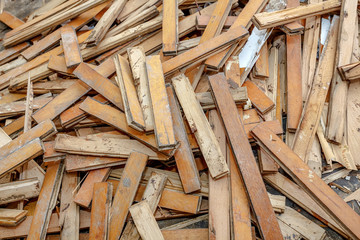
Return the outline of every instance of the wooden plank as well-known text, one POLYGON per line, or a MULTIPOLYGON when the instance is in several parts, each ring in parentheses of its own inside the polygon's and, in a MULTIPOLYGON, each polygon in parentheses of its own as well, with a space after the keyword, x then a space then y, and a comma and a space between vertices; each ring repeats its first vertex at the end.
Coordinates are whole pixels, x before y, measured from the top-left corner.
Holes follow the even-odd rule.
POLYGON ((48 137, 57 132, 55 126, 53 122, 49 120, 47 120, 39 124, 27 132, 21 135, 15 139, 0 148, 0 158, 2 158, 6 156, 15 151, 18 147, 23 145, 31 141, 36 138, 41 138, 39 139, 44 140, 48 137))
MULTIPOLYGON (((173 190, 177 192, 184 193, 182 184, 178 173, 176 172, 169 171, 156 168, 147 167, 144 172, 141 184, 145 185, 149 179, 152 171, 163 173, 167 175, 169 180, 166 184, 166 189, 173 190)), ((201 179, 201 191, 198 193, 202 196, 208 196, 208 180, 206 179, 201 179)), ((116 179, 120 179, 122 175, 123 169, 113 169, 110 175, 111 178, 116 179)), ((183 194, 186 196, 194 196, 196 195, 187 194, 183 194)), ((141 198, 141 195, 137 196, 141 198)))
POLYGON ((220 147, 207 119, 206 118, 200 105, 196 98, 194 91, 189 81, 185 75, 181 74, 171 79, 177 96, 185 114, 187 120, 189 124, 191 131, 195 136, 200 147, 201 151, 208 166, 211 177, 215 178, 219 178, 225 175, 229 172, 225 159, 221 151, 220 147))
POLYGON ((82 62, 82 58, 78 41, 76 33, 74 28, 68 25, 65 26, 61 28, 61 32, 62 46, 64 50, 64 55, 67 68, 68 67, 73 67, 78 65, 82 62))
POLYGON ((76 195, 74 197, 74 202, 81 206, 85 208, 89 208, 92 200, 93 194, 94 185, 95 183, 105 181, 108 176, 110 172, 110 168, 101 168, 103 169, 99 169, 90 171, 76 195))
POLYGON ((117 75, 117 78, 115 78, 119 86, 122 98, 122 100, 128 125, 139 131, 144 131, 145 125, 143 114, 138 97, 136 91, 133 78, 130 69, 129 62, 119 54, 115 58, 115 63, 117 75))
POLYGON ((154 119, 154 128, 156 141, 158 146, 159 150, 167 150, 175 148, 176 142, 174 134, 174 130, 172 120, 168 97, 166 92, 165 81, 164 77, 161 63, 159 55, 155 55, 146 57, 146 65, 149 87, 154 119))
POLYGON ((0 226, 3 226, 12 227, 16 226, 26 218, 26 215, 28 211, 24 210, 2 208, 1 208, 0 209, 0 226))
POLYGON ((324 223, 345 237, 346 235, 340 226, 325 212, 323 208, 300 187, 296 183, 279 173, 275 174, 270 174, 264 175, 264 180, 273 187, 280 192, 300 206, 306 211, 310 214, 324 223))
POLYGON ((286 144, 267 129, 257 125, 252 131, 254 136, 264 150, 268 152, 274 159, 294 180, 302 188, 316 201, 320 204, 320 205, 340 226, 344 228, 349 236, 359 239, 360 233, 356 223, 360 221, 360 217, 324 182, 315 174, 308 167, 286 144), (302 171, 298 171, 295 169, 303 169, 302 171))
POLYGON ((133 152, 129 158, 125 167, 124 172, 120 181, 121 183, 117 187, 110 212, 110 221, 109 240, 115 240, 119 239, 123 228, 125 223, 126 218, 128 214, 129 208, 133 201, 138 187, 141 179, 141 177, 147 163, 148 156, 137 152, 133 152))
POLYGON ((150 208, 148 203, 145 200, 141 202, 131 206, 129 210, 139 233, 142 239, 147 240, 164 240, 164 238, 156 221, 150 208))
MULTIPOLYGON (((34 44, 26 50, 21 53, 21 54, 25 59, 30 60, 58 43, 58 42, 61 38, 61 29, 57 29, 57 30, 49 34, 34 44)), ((80 28, 88 22, 97 14, 108 5, 108 1, 104 3, 99 5, 81 14, 66 24, 70 26, 71 26, 76 29, 80 28)))
POLYGON ((89 233, 89 240, 99 240, 101 239, 106 240, 108 233, 108 223, 110 218, 109 211, 111 206, 112 198, 112 194, 113 188, 111 183, 104 182, 94 183, 93 200, 91 214, 91 221, 89 233))
POLYGON ((330 12, 334 12, 339 10, 341 6, 341 2, 334 0, 329 1, 309 4, 296 7, 291 7, 286 9, 273 12, 266 12, 258 13, 254 15, 253 23, 260 29, 274 27, 282 25, 307 18, 313 16, 319 16, 330 12))
POLYGON ((64 169, 64 164, 60 161, 48 166, 45 176, 44 182, 42 186, 38 201, 35 209, 29 232, 27 239, 31 240, 40 239, 45 239, 52 211, 56 204, 57 197, 59 192, 62 178, 64 169))
POLYGON ((13 60, 19 56, 21 51, 22 51, 29 47, 31 45, 27 42, 23 42, 25 43, 22 43, 10 48, 2 50, 0 53, 0 64, 2 65, 9 62, 13 60))
POLYGON ((360 67, 360 62, 354 62, 356 63, 351 63, 346 65, 340 66, 338 68, 339 73, 343 80, 346 81, 355 81, 360 79, 360 70, 359 65, 360 67))
POLYGON ((42 143, 40 139, 36 138, 26 143, 23 145, 18 147, 17 149, 5 156, 0 159, 0 177, 2 177, 6 174, 13 170, 15 170, 34 158, 44 153, 44 148, 42 143))
MULTIPOLYGON (((215 108, 214 100, 213 99, 210 92, 199 92, 201 93, 196 93, 196 97, 200 104, 204 110, 213 109, 215 108)), ((246 104, 247 100, 248 100, 247 89, 248 88, 243 87, 239 87, 235 89, 230 89, 231 93, 236 104, 242 105, 246 104)))
POLYGON ((166 86, 167 93, 169 100, 169 104, 171 111, 174 128, 175 139, 180 143, 180 145, 175 152, 174 157, 176 162, 177 168, 185 193, 190 193, 195 191, 200 190, 201 186, 199 174, 198 170, 196 166, 194 156, 191 149, 185 128, 181 112, 180 111, 179 104, 175 98, 175 95, 172 86, 166 86))
POLYGON ((61 23, 67 20, 75 17, 88 10, 101 4, 107 0, 93 0, 88 2, 76 4, 74 5, 75 1, 67 2, 52 10, 45 14, 26 23, 7 33, 3 41, 6 47, 14 45, 27 40, 39 34, 50 27, 56 26, 61 23), (66 5, 70 6, 72 5, 74 6, 65 11, 67 12, 61 11, 54 15, 58 8, 66 5), (47 17, 46 21, 40 21, 46 18, 47 17))
MULTIPOLYGON (((250 0, 248 5, 247 3, 243 10, 238 16, 236 20, 232 26, 231 25, 230 29, 233 29, 240 26, 244 26, 248 30, 252 24, 251 20, 254 14, 261 11, 264 8, 268 1, 266 0, 250 0)), ((218 70, 224 65, 226 61, 230 56, 232 52, 233 52, 237 45, 235 46, 226 48, 226 49, 222 51, 207 59, 205 63, 208 69, 217 70, 218 70)), ((239 45, 245 44, 242 40, 239 44, 239 45)))
POLYGON ((55 140, 55 150, 60 152, 64 152, 74 154, 94 156, 101 156, 121 158, 126 158, 130 156, 132 151, 136 151, 145 154, 149 155, 149 159, 154 160, 167 160, 169 157, 159 152, 154 151, 148 147, 134 139, 121 139, 108 137, 104 138, 96 137, 87 138, 75 137, 69 135, 63 134, 58 134, 55 140))
MULTIPOLYGON (((91 88, 79 80, 70 87, 54 98, 55 99, 33 114, 33 117, 36 122, 40 122, 48 118, 50 119, 54 119, 65 110, 83 96, 91 90, 91 88)), ((112 59, 103 63, 94 69, 105 77, 110 75, 115 72, 115 67, 113 63, 112 59)))
MULTIPOLYGON (((185 194, 182 190, 174 189, 170 188, 171 183, 169 182, 172 180, 169 176, 169 180, 166 184, 164 191, 161 196, 160 201, 158 205, 162 208, 164 208, 192 214, 197 214, 199 211, 202 198, 201 196, 189 194, 185 194)), ((134 200, 140 202, 142 199, 143 194, 145 190, 146 184, 151 180, 146 180, 143 178, 136 193, 134 200)), ((112 183, 114 187, 118 186, 119 182, 118 180, 111 179, 107 180, 112 183)), ((156 169, 153 172, 162 173, 156 169)), ((145 170, 145 175, 148 171, 150 170, 145 170)), ((150 173, 149 176, 150 179, 150 173)))
POLYGON ((73 104, 76 100, 86 94, 90 89, 87 85, 79 81, 72 85, 66 90, 56 97, 51 101, 47 104, 41 108, 32 115, 33 119, 38 123, 39 123, 47 119, 53 120, 54 119, 69 106, 73 104))
POLYGON ((78 184, 78 173, 64 173, 62 181, 61 193, 60 204, 60 213, 59 224, 62 228, 61 233, 61 239, 68 239, 72 238, 77 239, 79 238, 79 213, 80 209, 78 205, 73 201, 73 192, 76 188, 78 184))
POLYGON ((278 238, 282 236, 266 191, 264 183, 262 181, 260 172, 257 166, 256 161, 252 152, 250 144, 249 144, 244 130, 242 121, 237 113, 236 105, 232 99, 228 86, 225 83, 226 79, 224 74, 217 74, 209 77, 209 81, 215 103, 223 121, 228 138, 243 179, 253 210, 255 214, 261 235, 266 239, 278 238))
POLYGON ((251 81, 250 80, 246 80, 242 86, 247 88, 247 90, 248 96, 251 102, 258 111, 259 113, 263 115, 270 111, 275 105, 273 101, 258 87, 251 81))
MULTIPOLYGON (((26 109, 26 101, 16 101, 18 102, 14 102, 6 104, 1 104, 0 107, 0 117, 8 117, 15 116, 20 114, 24 114, 26 109)), ((42 107, 52 100, 54 98, 50 97, 48 98, 42 98, 36 99, 35 97, 33 104, 33 109, 38 109, 42 107)))
MULTIPOLYGON (((311 17, 306 19, 305 28, 308 30, 304 32, 303 48, 302 59, 302 74, 301 72, 302 80, 302 92, 303 98, 302 96, 303 101, 306 101, 307 95, 311 87, 315 72, 316 68, 317 51, 318 47, 318 42, 320 35, 321 17, 311 17)), ((320 2, 319 0, 312 0, 307 3, 313 3, 320 2)))
POLYGON ((246 239, 251 239, 251 228, 250 205, 245 186, 233 153, 230 149, 230 147, 227 143, 227 156, 230 168, 230 180, 231 202, 230 215, 232 223, 232 232, 235 240, 246 239))
POLYGON ((201 44, 194 48, 189 50, 182 54, 170 59, 163 63, 163 71, 166 76, 185 66, 202 61, 218 52, 225 47, 246 37, 248 34, 247 30, 240 26, 218 36, 201 44))
POLYGON ((333 69, 335 65, 336 49, 338 36, 339 22, 339 17, 335 16, 332 22, 329 35, 322 52, 310 92, 305 105, 298 129, 296 132, 292 150, 306 163, 308 162, 309 156, 318 127, 319 123, 330 84, 333 77, 333 69))
POLYGON ((161 230, 162 233, 165 240, 186 240, 184 239, 191 240, 208 240, 208 230, 205 228, 196 228, 192 229, 188 229, 168 230, 161 230))
POLYGON ((256 62, 254 66, 253 72, 253 76, 257 78, 264 79, 268 79, 269 77, 269 58, 268 45, 266 42, 262 47, 259 53, 259 57, 256 62))
POLYGON ((304 238, 309 239, 315 239, 320 240, 325 238, 325 230, 312 221, 307 218, 293 209, 289 207, 285 207, 285 211, 284 213, 277 216, 277 219, 290 227, 301 234, 304 238))
POLYGON ((164 1, 163 2, 163 15, 162 32, 163 52, 164 56, 169 56, 178 54, 177 53, 177 49, 179 41, 178 30, 178 0, 166 0, 164 1))
POLYGON ((24 22, 9 12, 7 11, 2 11, 0 15, 0 21, 2 22, 12 29, 19 27, 24 24, 24 22))
MULTIPOLYGON (((204 30, 209 23, 211 18, 211 15, 201 15, 196 17, 196 26, 197 30, 204 30)), ((224 24, 223 29, 228 29, 233 25, 237 18, 236 16, 227 16, 224 24)))
MULTIPOLYGON (((150 209, 154 215, 158 205, 167 180, 167 175, 165 174, 160 173, 152 172, 149 180, 144 191, 141 199, 142 201, 146 201, 149 205, 150 209)), ((137 240, 141 237, 140 236, 135 225, 133 221, 129 221, 126 226, 120 239, 121 240, 137 240)))
POLYGON ((104 39, 105 35, 108 31, 118 15, 118 13, 122 11, 125 5, 126 1, 124 0, 115 0, 111 5, 95 26, 87 40, 85 42, 86 44, 93 45, 97 45, 104 39))
MULTIPOLYGON (((223 178, 216 180, 209 178, 209 239, 230 239, 231 228, 230 219, 230 207, 231 197, 229 189, 230 189, 230 180, 228 176, 223 177, 223 178)), ((226 144, 226 137, 224 128, 218 114, 215 110, 211 110, 209 114, 209 122, 213 128, 214 133, 218 141, 223 154, 226 156, 227 147, 226 144)))
MULTIPOLYGON (((287 127, 288 131, 293 132, 297 129, 300 119, 302 111, 302 92, 301 59, 301 35, 286 35, 286 44, 287 52, 286 50, 287 58, 287 127)), ((297 0, 291 0, 287 6, 287 8, 297 7, 301 3, 297 0)))
POLYGON ((100 103, 89 97, 80 105, 80 109, 89 114, 98 118, 103 121, 112 126, 116 129, 136 139, 155 150, 157 150, 157 146, 154 134, 147 135, 132 128, 128 126, 126 121, 126 117, 124 113, 114 108, 104 104, 100 103))
POLYGON ((123 165, 126 163, 126 159, 124 158, 101 157, 87 156, 75 155, 71 154, 67 154, 66 157, 66 168, 67 172, 86 171, 98 169, 108 167, 123 165))
POLYGON ((0 205, 7 204, 7 203, 16 202, 21 200, 30 199, 38 196, 40 192, 40 183, 38 179, 32 178, 34 179, 27 179, 19 181, 15 181, 7 183, 0 184, 0 205))
POLYGON ((127 52, 129 57, 130 64, 134 80, 137 90, 137 94, 141 107, 145 124, 145 130, 148 134, 154 131, 154 119, 152 110, 150 94, 146 68, 145 62, 146 60, 144 50, 141 46, 136 47, 128 48, 127 52))
POLYGON ((95 70, 91 68, 88 64, 84 63, 81 63, 73 72, 79 79, 99 93, 106 98, 117 107, 123 111, 124 110, 123 103, 121 97, 121 93, 119 89, 115 84, 95 70))
MULTIPOLYGON (((80 101, 60 114, 60 121, 61 125, 65 128, 69 128, 76 124, 85 118, 86 118, 87 115, 88 114, 79 108, 81 104, 84 101, 80 101)), ((106 103, 109 101, 102 96, 103 95, 98 94, 93 97, 93 99, 101 103, 106 103)))

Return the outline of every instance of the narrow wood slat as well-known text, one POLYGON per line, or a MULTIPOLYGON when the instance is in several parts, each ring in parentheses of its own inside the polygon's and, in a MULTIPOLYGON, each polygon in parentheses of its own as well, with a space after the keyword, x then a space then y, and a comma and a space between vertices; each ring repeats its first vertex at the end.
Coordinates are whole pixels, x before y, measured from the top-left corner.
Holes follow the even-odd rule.
POLYGON ((173 78, 172 81, 176 94, 182 107, 190 127, 191 131, 194 133, 210 172, 211 176, 216 179, 228 174, 229 170, 225 160, 224 156, 221 151, 220 147, 208 121, 205 116, 203 111, 199 103, 196 98, 194 91, 189 81, 185 75, 181 74, 173 78))
POLYGON ((296 132, 292 149, 306 164, 308 162, 309 156, 318 127, 323 108, 333 75, 333 69, 335 65, 336 49, 338 36, 339 22, 339 17, 335 16, 333 19, 328 37, 322 52, 310 92, 306 102, 298 129, 296 132))
POLYGON ((178 0, 164 0, 163 3, 163 16, 162 31, 163 51, 164 56, 175 55, 177 54, 177 49, 179 41, 178 30, 178 0))
MULTIPOLYGON (((150 178, 141 198, 142 201, 146 201, 149 205, 150 209, 154 215, 156 210, 162 194, 164 190, 165 184, 167 180, 167 175, 162 173, 152 172, 150 178)), ((129 221, 126 226, 124 230, 120 239, 121 240, 137 240, 141 238, 133 221, 129 221)))
MULTIPOLYGON (((47 49, 57 44, 58 42, 61 38, 61 28, 60 28, 49 34, 21 53, 21 54, 25 59, 30 60, 40 54, 47 49)), ((90 9, 67 23, 67 25, 71 26, 76 29, 80 28, 88 22, 98 13, 108 5, 107 1, 106 3, 100 4, 100 5, 90 9)))
POLYGON ((242 86, 247 88, 247 90, 248 96, 251 102, 258 111, 260 113, 264 115, 265 114, 271 110, 275 105, 273 101, 258 87, 251 81, 250 80, 246 80, 242 86))
MULTIPOLYGON (((356 127, 357 124, 354 125, 352 121, 347 122, 346 117, 348 108, 350 113, 353 112, 352 108, 357 108, 355 103, 357 99, 349 99, 354 102, 354 103, 347 106, 349 82, 342 80, 338 72, 334 71, 334 79, 331 86, 331 95, 329 103, 327 131, 326 133, 328 141, 334 142, 338 144, 342 143, 345 129, 356 127)), ((337 48, 337 54, 336 67, 351 63, 353 53, 353 49, 355 49, 354 42, 355 28, 351 26, 353 25, 357 18, 357 1, 349 1, 347 0, 342 2, 340 14, 340 26, 338 43, 337 48)), ((352 135, 351 129, 347 134, 352 135)), ((354 148, 359 148, 356 143, 354 148)), ((349 97, 353 97, 352 93, 349 97)), ((354 115, 357 115, 356 111, 354 115)), ((349 136, 351 140, 351 136, 349 136)))
MULTIPOLYGON (((45 16, 50 14, 53 10, 28 22, 13 30, 7 33, 3 41, 4 46, 9 47, 32 38, 37 35, 49 28, 57 25, 67 20, 75 17, 88 10, 101 4, 107 0, 91 0, 93 1, 84 2, 73 5, 73 7, 67 9, 66 13, 62 12, 53 15, 47 18, 47 21, 41 21, 45 16)), ((61 5, 67 5, 74 1, 69 1, 61 5)))
POLYGON ((164 238, 152 212, 147 202, 143 201, 141 202, 131 206, 129 210, 140 235, 143 240, 164 240, 164 238))
MULTIPOLYGON (((63 127, 68 128, 74 125, 84 119, 87 115, 84 111, 79 108, 81 104, 84 101, 80 101, 73 106, 69 108, 60 114, 60 122, 63 127)), ((103 95, 98 94, 93 97, 93 99, 101 103, 106 103, 109 101, 102 96, 103 95)))
POLYGON ((94 185, 95 183, 105 181, 109 174, 111 169, 109 168, 101 168, 103 169, 99 169, 90 171, 76 195, 74 197, 74 202, 81 206, 85 208, 89 208, 92 200, 93 194, 94 185))
MULTIPOLYGON (((42 108, 35 112, 33 115, 34 120, 38 123, 46 119, 54 119, 65 110, 83 96, 91 90, 91 88, 79 80, 70 87, 54 98, 54 100, 50 102, 42 108)), ((110 75, 115 72, 115 67, 113 63, 112 59, 103 63, 94 69, 105 77, 110 75)))
POLYGON ((109 167, 123 165, 126 163, 126 159, 122 158, 103 157, 85 156, 69 154, 67 154, 66 157, 66 168, 67 172, 84 171, 86 171, 98 169, 106 167, 109 167))
POLYGON ((259 13, 255 14, 253 22, 257 28, 261 29, 273 27, 304 19, 312 16, 316 16, 325 14, 330 12, 334 12, 339 10, 341 6, 341 2, 336 0, 327 1, 318 3, 309 4, 301 6, 288 8, 283 10, 266 13, 267 12, 259 13))
POLYGON ((13 29, 19 27, 24 24, 24 22, 9 12, 7 11, 2 11, 2 13, 0 15, 0 21, 7 25, 9 27, 13 29))
POLYGON ((23 42, 25 43, 21 43, 13 47, 6 49, 2 50, 0 53, 0 64, 2 65, 11 61, 18 57, 22 51, 29 47, 31 45, 27 42, 23 42))
POLYGON ((232 99, 230 92, 226 84, 226 80, 224 74, 216 74, 209 77, 209 81, 216 105, 223 121, 228 138, 243 179, 253 210, 255 214, 261 235, 266 239, 279 239, 282 237, 281 232, 274 213, 257 165, 249 143, 244 130, 242 121, 237 113, 236 105, 232 99))
POLYGON ((136 47, 128 48, 127 52, 135 84, 137 91, 138 98, 140 103, 142 112, 143 112, 143 116, 145 124, 145 131, 148 133, 152 133, 154 130, 154 120, 149 89, 149 85, 148 81, 145 61, 146 61, 145 55, 144 48, 140 46, 136 47))
POLYGON ((41 186, 40 187, 40 182, 38 179, 34 178, 32 179, 28 179, 16 181, 0 184, 0 204, 3 205, 9 203, 32 198, 36 197, 39 195, 41 186))
POLYGON ((158 148, 156 143, 154 134, 147 135, 132 128, 128 126, 126 121, 126 117, 124 113, 114 108, 104 104, 99 103, 99 102, 92 99, 93 98, 88 97, 79 107, 80 109, 89 114, 96 117, 117 129, 118 130, 136 139, 155 150, 158 148))
POLYGON ((24 210, 12 209, 4 208, 0 208, 0 225, 3 226, 12 227, 16 226, 25 219, 28 212, 29 211, 24 210))
POLYGON ((124 172, 115 193, 112 206, 110 212, 110 221, 109 240, 115 240, 119 239, 127 217, 129 210, 129 208, 133 201, 138 187, 141 179, 141 177, 147 163, 148 156, 137 152, 133 152, 129 158, 125 167, 124 172))
MULTIPOLYGON (((231 197, 229 189, 230 189, 230 180, 228 175, 223 178, 216 180, 209 178, 209 239, 230 239, 231 228, 230 219, 230 205, 231 197)), ((227 147, 226 146, 226 137, 224 128, 218 114, 215 110, 211 110, 209 114, 209 122, 213 128, 214 133, 219 143, 224 156, 226 156, 227 147)))
MULTIPOLYGON (((233 29, 240 26, 244 26, 248 30, 252 23, 251 20, 254 14, 260 11, 264 8, 268 1, 266 0, 250 0, 248 4, 246 4, 243 10, 238 16, 234 23, 229 29, 233 29)), ((229 47, 224 50, 207 59, 205 63, 206 67, 210 69, 217 70, 221 68, 222 66, 230 56, 234 49, 234 47, 229 47)))
MULTIPOLYGON (((197 30, 204 30, 209 23, 210 21, 211 16, 209 15, 199 15, 201 16, 197 16, 196 21, 196 26, 197 30)), ((223 29, 228 29, 233 25, 237 18, 236 16, 227 16, 224 24, 223 29)))
POLYGON ((230 148, 229 144, 227 144, 227 155, 230 168, 230 174, 231 208, 230 207, 232 226, 232 231, 235 240, 247 239, 251 239, 251 218, 250 203, 247 195, 246 188, 238 167, 233 153, 230 148))
POLYGON ((88 64, 84 63, 81 63, 73 72, 79 79, 105 97, 117 107, 123 111, 124 109, 119 88, 113 83, 108 79, 95 70, 91 68, 88 64))
POLYGON ((173 90, 172 86, 167 86, 167 95, 168 95, 174 128, 174 132, 176 140, 179 141, 180 145, 177 149, 174 155, 177 167, 185 193, 188 193, 200 190, 201 186, 198 170, 196 166, 194 157, 190 146, 180 109, 173 90))
MULTIPOLYGON (((20 114, 24 114, 26 109, 26 101, 16 101, 18 102, 14 102, 6 104, 0 104, 0 116, 15 116, 20 114)), ((32 106, 34 110, 36 110, 44 106, 45 105, 53 99, 52 97, 47 97, 49 98, 44 98, 34 99, 32 106)))
POLYGON ((51 56, 48 62, 47 67, 54 72, 56 72, 60 74, 61 75, 72 77, 74 77, 73 71, 74 71, 77 65, 74 66, 69 68, 66 65, 66 61, 65 57, 61 56, 51 56))
POLYGON ((37 203, 34 213, 27 239, 32 240, 41 240, 45 239, 52 211, 56 204, 57 197, 59 192, 62 178, 64 169, 64 164, 60 161, 48 166, 45 177, 37 203))
POLYGON ((119 158, 126 158, 131 155, 132 151, 136 151, 148 155, 151 160, 167 160, 169 157, 159 152, 156 152, 151 149, 138 141, 133 139, 123 139, 107 137, 108 138, 95 137, 87 139, 86 138, 76 137, 64 134, 58 134, 55 140, 55 150, 61 152, 83 155, 98 156, 114 157, 119 158))
POLYGON ((76 33, 74 28, 68 25, 65 26, 61 28, 61 32, 62 46, 64 50, 64 55, 67 68, 68 67, 72 67, 76 66, 82 62, 82 58, 78 41, 76 33))
POLYGON ((43 122, 34 127, 25 133, 22 134, 15 139, 0 148, 0 158, 2 158, 15 151, 18 147, 23 145, 31 141, 36 138, 41 138, 39 139, 44 140, 48 137, 56 133, 57 131, 55 126, 53 122, 49 120, 47 120, 43 122))
POLYGON ((111 183, 105 182, 94 183, 93 200, 91 214, 91 221, 89 233, 89 240, 99 240, 103 239, 103 240, 107 239, 109 217, 110 219, 109 211, 111 206, 112 198, 112 194, 113 188, 111 183))
POLYGON ((200 60, 204 60, 204 57, 208 57, 214 54, 221 49, 239 40, 244 38, 248 35, 248 31, 244 28, 240 26, 218 36, 201 44, 194 48, 187 51, 186 52, 164 62, 163 65, 163 71, 165 75, 168 75, 179 69, 195 62, 199 62, 200 60))
POLYGON ((77 188, 78 182, 78 173, 70 173, 66 172, 63 176, 62 182, 60 202, 60 213, 59 224, 62 228, 61 233, 61 239, 68 239, 72 238, 79 239, 79 221, 80 209, 78 205, 73 201, 73 191, 77 188))
POLYGON ((149 89, 150 93, 154 119, 154 125, 155 135, 158 147, 161 150, 166 150, 175 148, 176 143, 173 126, 168 97, 166 92, 164 75, 163 74, 162 67, 159 55, 146 57, 146 65, 149 85, 149 89))
POLYGON ((122 11, 127 1, 123 0, 115 0, 104 14, 95 26, 92 32, 88 38, 85 42, 86 43, 92 45, 96 45, 103 40, 103 39, 116 18, 117 18, 118 14, 118 13, 122 11))
POLYGON ((360 238, 360 231, 357 224, 360 220, 360 216, 352 209, 323 181, 315 174, 309 168, 280 138, 267 129, 261 126, 257 126, 252 131, 252 133, 264 150, 268 152, 279 165, 293 178, 296 183, 310 195, 337 223, 345 229, 349 236, 355 239, 360 238))
POLYGON ((6 174, 19 167, 36 157, 44 153, 44 148, 39 138, 35 138, 35 139, 30 141, 26 143, 22 146, 19 146, 19 148, 7 155, 0 159, 0 177, 2 177, 6 174))
MULTIPOLYGON (((197 214, 199 210, 202 198, 201 196, 189 194, 185 194, 182 192, 177 191, 169 189, 166 186, 163 192, 158 205, 163 208, 165 208, 179 211, 188 213, 197 214)), ((141 197, 145 189, 145 185, 141 184, 138 189, 137 193, 135 197, 135 201, 141 201, 141 197)))
POLYGON ((116 79, 120 89, 121 94, 125 112, 128 125, 132 127, 137 130, 142 131, 145 129, 145 124, 143 114, 138 97, 136 91, 133 78, 130 69, 129 62, 119 54, 115 57, 115 63, 117 75, 116 79))
MULTIPOLYGON (((287 110, 287 128, 290 132, 294 132, 297 128, 300 121, 302 110, 302 92, 301 57, 301 35, 286 35, 287 61, 287 110)), ((292 0, 288 2, 287 8, 296 7, 300 5, 300 2, 297 0, 292 0)))
POLYGON ((268 45, 266 42, 261 49, 259 53, 259 57, 256 62, 253 69, 253 76, 257 78, 266 79, 270 78, 269 77, 269 52, 268 45))

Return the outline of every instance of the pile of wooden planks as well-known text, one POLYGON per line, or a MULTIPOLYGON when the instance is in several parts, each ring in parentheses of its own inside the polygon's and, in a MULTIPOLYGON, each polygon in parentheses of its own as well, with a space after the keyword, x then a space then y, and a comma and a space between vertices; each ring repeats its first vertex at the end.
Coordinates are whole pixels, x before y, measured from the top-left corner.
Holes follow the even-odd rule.
POLYGON ((18 19, 15 12, 0 11, 0 19, 9 29, 1 41, 4 48, 0 53, 0 239, 28 239, 32 240, 71 239, 137 240, 274 239, 360 239, 360 173, 360 69, 358 0, 309 0, 305 3, 295 0, 112 0, 51 0, 24 19, 18 19))

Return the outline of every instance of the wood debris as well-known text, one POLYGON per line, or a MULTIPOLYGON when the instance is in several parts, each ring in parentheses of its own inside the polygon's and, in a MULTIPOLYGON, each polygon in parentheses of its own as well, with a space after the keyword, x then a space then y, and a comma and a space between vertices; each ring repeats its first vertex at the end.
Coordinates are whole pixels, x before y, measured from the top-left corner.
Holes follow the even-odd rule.
POLYGON ((359 0, 238 0, 113 0, 51 0, 24 19, 19 19, 16 12, 1 11, 0 20, 8 30, 1 40, 0 61, 0 239, 54 239, 153 240, 258 239, 321 240, 331 238, 360 240, 360 129, 360 81, 359 0))

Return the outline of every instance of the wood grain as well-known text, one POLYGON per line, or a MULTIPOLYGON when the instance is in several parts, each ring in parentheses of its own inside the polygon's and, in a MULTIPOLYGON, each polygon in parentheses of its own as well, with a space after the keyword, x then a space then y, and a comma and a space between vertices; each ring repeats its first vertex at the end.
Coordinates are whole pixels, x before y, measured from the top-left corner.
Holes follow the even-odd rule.
POLYGON ((157 143, 159 150, 165 150, 172 149, 176 146, 176 142, 174 134, 174 130, 168 98, 165 85, 165 81, 162 66, 159 55, 152 56, 146 56, 146 65, 149 87, 154 119, 154 125, 155 135, 157 143))
POLYGON ((280 239, 282 236, 264 184, 249 143, 243 127, 242 121, 237 113, 236 105, 232 99, 228 86, 225 84, 226 80, 225 75, 220 73, 209 77, 209 81, 216 105, 225 127, 226 132, 230 143, 231 148, 237 161, 251 204, 257 220, 261 235, 265 238, 274 239, 280 239))

